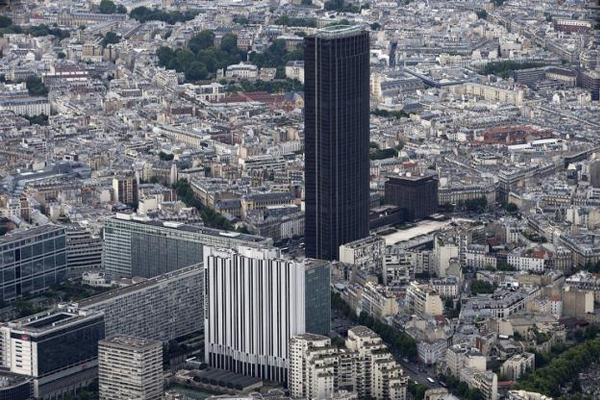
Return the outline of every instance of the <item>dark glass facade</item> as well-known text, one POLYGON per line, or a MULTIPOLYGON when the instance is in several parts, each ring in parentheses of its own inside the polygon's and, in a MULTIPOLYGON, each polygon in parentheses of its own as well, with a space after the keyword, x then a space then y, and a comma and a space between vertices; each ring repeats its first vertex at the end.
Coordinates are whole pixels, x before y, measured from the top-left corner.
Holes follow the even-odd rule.
MULTIPOLYGON (((21 340, 25 339, 37 343, 37 377, 46 376, 73 366, 96 361, 98 352, 98 341, 105 338, 105 329, 104 318, 102 314, 97 315, 74 323, 67 323, 64 327, 35 335, 28 335, 29 331, 11 333, 12 338, 21 340)), ((39 328, 41 329, 52 328, 50 320, 50 325, 39 328)), ((31 327, 37 327, 33 323, 31 327)))
POLYGON ((369 68, 369 33, 358 27, 339 26, 321 29, 316 35, 305 38, 305 235, 306 253, 308 257, 330 260, 338 259, 339 245, 365 237, 369 234, 369 97, 370 93, 369 68))
POLYGON ((305 332, 323 335, 330 334, 331 308, 330 263, 321 263, 316 265, 307 265, 305 273, 305 332))
POLYGON ((64 228, 51 225, 45 225, 22 232, 3 237, 0 241, 0 300, 10 301, 25 295, 41 292, 47 290, 52 286, 65 280, 67 264, 66 253, 66 234, 64 228))
POLYGON ((432 176, 399 176, 390 178, 385 184, 385 203, 397 206, 405 210, 406 218, 411 220, 424 218, 436 213, 438 208, 438 181, 432 176))

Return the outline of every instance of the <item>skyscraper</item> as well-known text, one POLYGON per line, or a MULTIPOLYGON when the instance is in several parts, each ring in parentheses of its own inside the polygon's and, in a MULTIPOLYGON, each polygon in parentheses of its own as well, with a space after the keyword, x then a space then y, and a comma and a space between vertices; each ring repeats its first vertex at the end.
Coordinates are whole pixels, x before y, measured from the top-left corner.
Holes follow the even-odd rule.
POLYGON ((369 77, 369 34, 361 26, 341 26, 322 28, 315 35, 305 38, 305 207, 306 211, 305 232, 306 252, 308 257, 332 260, 338 258, 338 248, 342 244, 368 236, 369 230, 369 107, 370 82, 369 77))
POLYGON ((241 246, 236 250, 208 247, 204 248, 204 262, 206 282, 205 311, 205 360, 213 367, 273 381, 286 382, 289 363, 289 340, 295 335, 304 333, 309 329, 328 333, 330 324, 330 297, 328 293, 330 284, 328 263, 318 260, 306 260, 298 261, 281 258, 278 249, 258 249, 241 246))

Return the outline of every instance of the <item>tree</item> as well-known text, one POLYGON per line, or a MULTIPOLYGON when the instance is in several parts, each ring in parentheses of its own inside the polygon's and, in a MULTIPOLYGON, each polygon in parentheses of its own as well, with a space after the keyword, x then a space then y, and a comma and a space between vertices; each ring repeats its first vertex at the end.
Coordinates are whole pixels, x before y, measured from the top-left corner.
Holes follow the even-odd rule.
POLYGON ((370 25, 371 30, 375 31, 379 31, 381 27, 381 25, 377 22, 375 22, 370 25))
POLYGON ((2 15, 0 15, 0 29, 5 28, 12 26, 12 19, 6 16, 2 15))
POLYGON ((185 71, 185 77, 187 81, 195 81, 202 80, 207 78, 209 73, 205 65, 202 62, 196 61, 191 63, 185 71))
POLYGON ((474 296, 480 293, 484 293, 488 294, 490 293, 494 293, 496 287, 494 284, 484 281, 478 280, 474 280, 471 285, 471 292, 474 296))
POLYGON ((26 86, 28 91, 31 96, 46 96, 48 92, 47 88, 42 82, 42 81, 39 77, 31 76, 26 79, 26 86))
POLYGON ((486 10, 478 10, 476 13, 478 18, 481 19, 487 19, 488 14, 486 10))
POLYGON ((101 0, 99 8, 99 12, 103 14, 114 14, 117 10, 117 8, 114 2, 110 0, 101 0))
POLYGON ((66 54, 63 52, 58 52, 57 54, 57 58, 59 59, 63 59, 66 58, 66 54))
POLYGON ((213 32, 208 30, 204 30, 199 33, 192 38, 188 44, 188 48, 192 51, 197 54, 202 50, 205 50, 214 46, 214 40, 215 36, 213 32))
POLYGON ((507 203, 505 208, 506 210, 507 211, 513 213, 518 211, 518 207, 515 203, 509 202, 511 203, 507 203))
POLYGON ((225 35, 224 35, 222 39, 221 38, 220 49, 221 50, 228 53, 232 53, 234 49, 237 49, 237 36, 233 34, 229 33, 225 35))
POLYGON ((113 31, 108 31, 110 32, 107 32, 102 41, 102 46, 105 47, 110 44, 116 44, 120 42, 121 37, 113 31))

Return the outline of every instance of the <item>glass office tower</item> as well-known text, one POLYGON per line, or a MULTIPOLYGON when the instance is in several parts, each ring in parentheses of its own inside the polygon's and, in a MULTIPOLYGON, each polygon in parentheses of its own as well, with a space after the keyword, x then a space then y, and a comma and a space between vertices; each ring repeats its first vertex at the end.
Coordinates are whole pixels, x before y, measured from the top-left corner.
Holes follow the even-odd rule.
POLYGON ((340 26, 322 28, 315 35, 305 38, 305 231, 306 255, 312 258, 332 260, 338 259, 339 245, 369 236, 369 97, 370 93, 369 46, 369 33, 360 26, 340 26))

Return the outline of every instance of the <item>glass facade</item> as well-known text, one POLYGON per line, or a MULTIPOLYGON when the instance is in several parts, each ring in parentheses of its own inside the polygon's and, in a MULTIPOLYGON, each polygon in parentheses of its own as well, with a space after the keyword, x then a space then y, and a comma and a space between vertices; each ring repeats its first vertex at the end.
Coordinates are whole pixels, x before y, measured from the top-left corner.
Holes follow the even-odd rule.
POLYGON ((114 218, 106 221, 104 232, 104 257, 103 261, 105 270, 114 277, 131 277, 135 276, 149 278, 157 276, 202 262, 203 258, 203 245, 222 247, 235 247, 240 244, 252 245, 261 244, 270 244, 272 240, 257 236, 225 232, 214 229, 190 225, 168 226, 156 221, 149 222, 114 218))
POLYGON ((311 266, 307 266, 305 273, 305 332, 323 335, 330 334, 331 308, 330 266, 328 263, 311 266))
POLYGON ((331 260, 338 259, 339 245, 368 236, 369 230, 369 130, 370 104, 369 33, 359 28, 343 26, 320 30, 316 35, 305 38, 305 210, 305 240, 307 257, 331 260))
MULTIPOLYGON (((65 325, 65 327, 61 329, 37 336, 33 336, 29 339, 37 345, 38 377, 43 377, 61 370, 90 361, 94 361, 97 357, 98 351, 98 341, 103 339, 105 335, 105 329, 104 320, 102 315, 98 315, 93 318, 88 319, 72 324, 65 325)), ((13 333, 17 339, 22 339, 22 335, 13 333)))
POLYGON ((5 237, 0 242, 0 297, 5 301, 13 300, 23 295, 41 292, 48 289, 53 285, 63 281, 66 277, 66 234, 64 228, 51 225, 46 225, 5 237))

